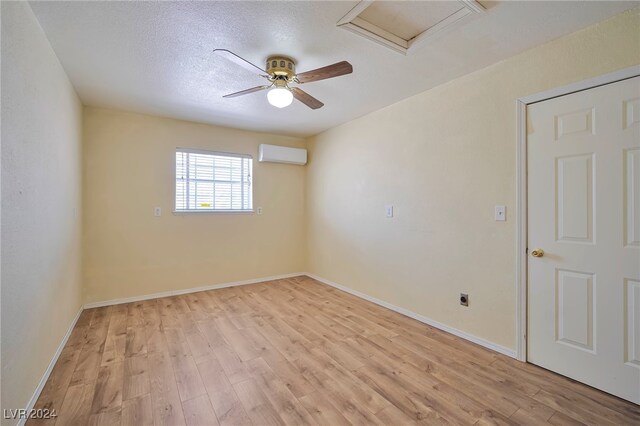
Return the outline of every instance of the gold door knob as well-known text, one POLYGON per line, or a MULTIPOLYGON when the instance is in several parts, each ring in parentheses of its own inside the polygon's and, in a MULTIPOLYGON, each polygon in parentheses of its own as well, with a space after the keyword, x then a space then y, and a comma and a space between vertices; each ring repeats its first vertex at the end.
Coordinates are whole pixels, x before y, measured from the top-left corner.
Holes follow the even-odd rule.
POLYGON ((540 248, 535 248, 531 253, 533 257, 543 257, 544 255, 544 250, 540 248))

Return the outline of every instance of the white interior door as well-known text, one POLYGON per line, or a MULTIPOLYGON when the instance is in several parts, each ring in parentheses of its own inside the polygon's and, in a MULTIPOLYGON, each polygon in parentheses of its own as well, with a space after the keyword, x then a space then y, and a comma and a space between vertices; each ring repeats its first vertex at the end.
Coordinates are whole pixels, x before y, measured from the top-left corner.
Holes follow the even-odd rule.
POLYGON ((528 258, 528 361, 636 403, 640 405, 640 76, 527 106, 528 258))

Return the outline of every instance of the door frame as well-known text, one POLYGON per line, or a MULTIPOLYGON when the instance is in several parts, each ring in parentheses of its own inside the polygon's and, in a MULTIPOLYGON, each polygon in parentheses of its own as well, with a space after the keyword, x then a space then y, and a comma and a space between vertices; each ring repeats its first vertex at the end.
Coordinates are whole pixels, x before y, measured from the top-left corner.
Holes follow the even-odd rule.
POLYGON ((620 70, 560 87, 516 99, 517 125, 517 144, 516 173, 517 177, 516 198, 517 209, 516 228, 516 243, 517 247, 516 266, 516 359, 527 362, 527 310, 528 306, 527 293, 527 264, 528 260, 527 247, 527 202, 528 198, 527 189, 527 131, 526 110, 528 105, 604 85, 640 76, 640 65, 636 65, 620 70))

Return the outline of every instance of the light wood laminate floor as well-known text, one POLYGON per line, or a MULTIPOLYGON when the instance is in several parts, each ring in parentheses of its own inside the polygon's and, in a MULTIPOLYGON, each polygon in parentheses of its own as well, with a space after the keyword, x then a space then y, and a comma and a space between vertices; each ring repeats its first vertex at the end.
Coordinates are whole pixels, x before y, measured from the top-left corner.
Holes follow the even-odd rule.
POLYGON ((306 424, 336 425, 467 424, 640 424, 640 407, 532 365, 522 363, 320 283, 305 276, 290 279, 84 310, 35 407, 57 409, 57 420, 29 420, 28 425, 43 423, 62 425, 235 425, 306 424))

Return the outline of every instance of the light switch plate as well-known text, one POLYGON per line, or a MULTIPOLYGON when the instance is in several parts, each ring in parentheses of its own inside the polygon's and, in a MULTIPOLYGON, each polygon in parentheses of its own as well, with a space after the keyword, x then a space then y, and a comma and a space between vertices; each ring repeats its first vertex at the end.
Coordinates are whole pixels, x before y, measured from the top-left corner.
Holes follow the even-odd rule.
POLYGON ((502 205, 496 205, 495 208, 495 221, 506 221, 506 206, 502 205))
POLYGON ((385 213, 387 218, 392 218, 393 216, 393 205, 386 205, 385 208, 385 213))

